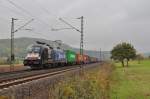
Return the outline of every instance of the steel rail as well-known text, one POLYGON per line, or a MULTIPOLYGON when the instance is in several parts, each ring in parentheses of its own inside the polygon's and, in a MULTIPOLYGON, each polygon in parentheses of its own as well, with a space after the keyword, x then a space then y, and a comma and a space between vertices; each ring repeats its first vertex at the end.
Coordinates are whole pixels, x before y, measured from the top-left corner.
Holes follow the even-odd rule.
MULTIPOLYGON (((0 81, 0 89, 9 88, 11 86, 12 86, 28 82, 35 80, 38 80, 39 79, 48 77, 56 75, 67 72, 68 71, 70 71, 81 68, 80 65, 74 65, 76 66, 61 67, 62 68, 49 69, 49 71, 47 70, 48 71, 37 72, 34 74, 26 76, 20 75, 22 76, 14 78, 10 79, 12 78, 7 79, 3 79, 3 81, 0 81)), ((90 64, 83 66, 87 68, 92 67, 98 65, 98 63, 92 63, 94 64, 90 64)))
POLYGON ((73 67, 71 68, 62 70, 48 73, 36 75, 30 76, 29 77, 25 77, 18 79, 11 80, 7 82, 0 83, 0 89, 7 88, 9 88, 11 86, 16 85, 27 82, 35 80, 42 78, 48 77, 59 74, 69 71, 75 70, 76 69, 80 67, 73 67))

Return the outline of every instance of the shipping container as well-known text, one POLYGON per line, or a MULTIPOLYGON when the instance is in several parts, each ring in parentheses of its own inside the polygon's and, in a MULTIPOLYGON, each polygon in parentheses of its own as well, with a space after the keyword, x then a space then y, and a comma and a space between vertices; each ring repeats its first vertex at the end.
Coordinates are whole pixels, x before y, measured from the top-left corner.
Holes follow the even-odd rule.
POLYGON ((93 57, 90 57, 90 62, 93 63, 97 62, 97 58, 93 57))
POLYGON ((77 64, 83 64, 83 55, 79 54, 76 54, 76 60, 77 64))
POLYGON ((66 59, 68 64, 74 64, 76 61, 76 53, 74 51, 70 50, 66 50, 66 59))
POLYGON ((90 61, 89 56, 87 55, 83 55, 83 60, 84 64, 88 64, 90 61))

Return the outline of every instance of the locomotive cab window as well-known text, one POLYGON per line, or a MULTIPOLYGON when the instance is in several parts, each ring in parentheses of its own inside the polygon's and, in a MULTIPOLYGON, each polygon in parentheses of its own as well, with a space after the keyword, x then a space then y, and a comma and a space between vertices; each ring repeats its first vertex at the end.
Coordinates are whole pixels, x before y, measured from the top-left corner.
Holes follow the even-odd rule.
POLYGON ((40 53, 41 47, 37 46, 33 46, 31 49, 30 48, 28 52, 30 53, 34 52, 35 53, 40 53))

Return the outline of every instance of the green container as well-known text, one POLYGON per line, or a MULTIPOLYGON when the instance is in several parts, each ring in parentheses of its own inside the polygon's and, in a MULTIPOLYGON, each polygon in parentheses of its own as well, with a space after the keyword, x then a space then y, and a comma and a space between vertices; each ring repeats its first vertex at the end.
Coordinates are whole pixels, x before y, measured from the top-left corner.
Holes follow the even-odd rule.
POLYGON ((76 61, 76 53, 74 51, 70 50, 66 50, 66 55, 67 63, 72 63, 76 61))

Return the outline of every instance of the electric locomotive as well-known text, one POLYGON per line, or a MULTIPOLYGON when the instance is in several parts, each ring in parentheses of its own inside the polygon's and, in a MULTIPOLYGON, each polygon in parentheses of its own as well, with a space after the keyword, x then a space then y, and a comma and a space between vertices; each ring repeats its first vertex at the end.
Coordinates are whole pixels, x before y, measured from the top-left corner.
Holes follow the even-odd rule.
POLYGON ((54 48, 53 48, 49 45, 45 43, 37 41, 37 44, 34 44, 29 50, 26 57, 25 56, 24 62, 24 66, 29 66, 33 69, 36 68, 34 69, 39 68, 46 68, 55 66, 59 66, 64 65, 66 64, 66 60, 64 51, 59 48, 60 47, 54 48))
POLYGON ((29 49, 27 54, 24 60, 24 65, 26 66, 30 66, 32 68, 36 68, 38 66, 39 69, 41 66, 41 68, 46 65, 48 60, 50 57, 50 50, 49 52, 50 48, 48 46, 40 44, 36 44, 34 45, 29 49))

